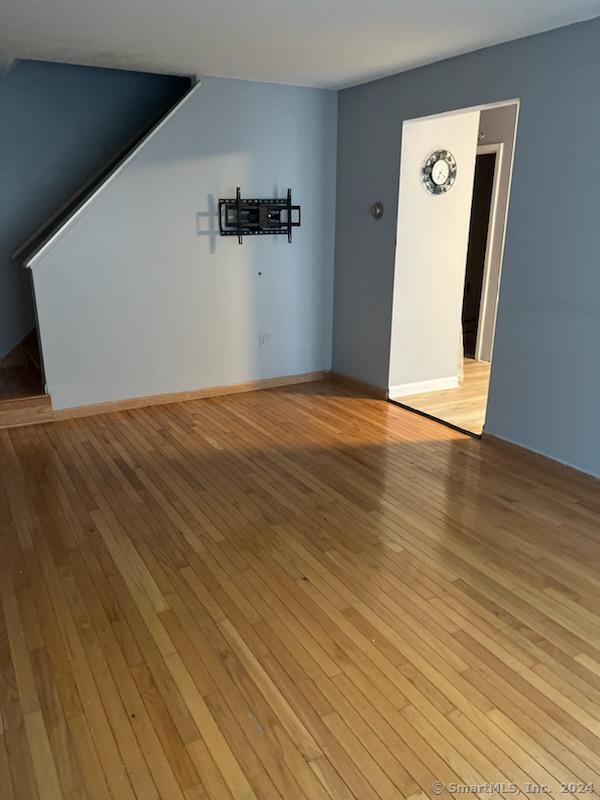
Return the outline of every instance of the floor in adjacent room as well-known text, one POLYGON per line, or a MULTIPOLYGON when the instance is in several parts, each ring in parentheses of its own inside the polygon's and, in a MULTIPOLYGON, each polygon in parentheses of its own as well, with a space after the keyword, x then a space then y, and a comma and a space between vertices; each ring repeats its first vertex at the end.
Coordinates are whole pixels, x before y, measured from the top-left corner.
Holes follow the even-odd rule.
POLYGON ((600 784, 600 502, 597 481, 507 446, 475 439, 381 400, 370 399, 333 383, 316 383, 0 431, 0 786, 3 800, 94 798, 189 800, 241 798, 393 800, 447 794, 445 785, 499 782, 546 787, 555 797, 577 792, 575 784, 600 784))
POLYGON ((39 373, 30 366, 16 366, 14 367, 4 367, 0 368, 0 401, 17 399, 23 397, 38 395, 43 393, 42 380, 39 373))
POLYGON ((486 412, 489 386, 491 363, 465 358, 463 376, 457 388, 399 397, 390 399, 467 431, 478 435, 482 433, 486 412))

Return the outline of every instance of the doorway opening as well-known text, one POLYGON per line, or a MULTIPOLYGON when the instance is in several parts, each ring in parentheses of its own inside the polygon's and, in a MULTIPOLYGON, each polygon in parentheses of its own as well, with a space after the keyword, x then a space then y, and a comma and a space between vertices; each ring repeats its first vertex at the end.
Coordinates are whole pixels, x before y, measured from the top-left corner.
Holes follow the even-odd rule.
POLYGON ((388 396, 391 401, 479 437, 483 431, 488 401, 493 346, 519 102, 514 100, 406 121, 403 126, 388 396), (448 154, 451 171, 435 164, 435 158, 445 159, 448 154), (433 172, 426 172, 433 159, 433 172))

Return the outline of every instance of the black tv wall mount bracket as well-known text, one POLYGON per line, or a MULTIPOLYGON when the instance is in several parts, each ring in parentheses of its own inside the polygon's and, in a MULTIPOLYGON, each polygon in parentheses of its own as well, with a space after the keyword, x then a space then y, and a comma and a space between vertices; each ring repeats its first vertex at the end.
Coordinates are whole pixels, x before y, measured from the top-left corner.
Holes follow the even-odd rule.
POLYGON ((219 228, 221 236, 237 236, 240 245, 243 241, 243 236, 250 235, 283 235, 287 234, 288 242, 292 243, 292 228, 301 226, 301 206, 292 204, 292 194, 289 188, 287 192, 287 197, 283 199, 241 199, 240 187, 236 188, 236 198, 219 200, 219 228))

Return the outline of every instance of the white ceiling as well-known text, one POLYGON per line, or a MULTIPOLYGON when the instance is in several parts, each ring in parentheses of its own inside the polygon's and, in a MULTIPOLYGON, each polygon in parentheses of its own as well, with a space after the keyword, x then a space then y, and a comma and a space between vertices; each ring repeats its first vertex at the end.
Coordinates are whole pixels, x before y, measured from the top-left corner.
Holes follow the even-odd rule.
POLYGON ((463 53, 600 15, 600 0, 0 0, 0 58, 29 58, 169 73, 214 75, 311 86, 344 87, 463 53))

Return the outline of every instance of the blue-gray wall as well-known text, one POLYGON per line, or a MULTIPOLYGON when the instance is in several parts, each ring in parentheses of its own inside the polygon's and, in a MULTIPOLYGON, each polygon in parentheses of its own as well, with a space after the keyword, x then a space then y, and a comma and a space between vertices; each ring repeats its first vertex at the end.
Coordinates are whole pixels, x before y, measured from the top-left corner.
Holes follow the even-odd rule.
POLYGON ((400 144, 402 120, 484 103, 519 97, 521 102, 486 431, 600 476, 600 157, 600 18, 587 22, 469 54, 341 92, 339 96, 338 167, 333 359, 333 369, 381 387, 387 387, 388 375, 400 144), (368 208, 377 199, 387 208, 382 222, 373 221, 368 208))
POLYGON ((188 81, 178 78, 123 71, 24 61, 19 63, 0 83, 0 358, 12 349, 34 326, 29 274, 10 259, 10 253, 25 240, 119 149, 187 89, 188 81))

